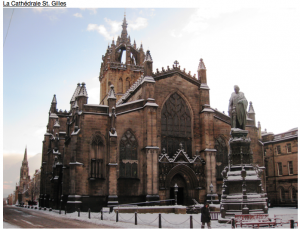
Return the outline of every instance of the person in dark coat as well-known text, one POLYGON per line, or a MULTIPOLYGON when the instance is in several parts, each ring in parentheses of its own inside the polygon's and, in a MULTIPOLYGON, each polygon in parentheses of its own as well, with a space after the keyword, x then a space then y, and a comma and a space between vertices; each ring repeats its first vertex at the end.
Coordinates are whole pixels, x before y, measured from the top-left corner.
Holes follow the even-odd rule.
POLYGON ((202 223, 201 228, 205 228, 205 223, 207 223, 208 228, 211 228, 211 217, 210 213, 209 204, 207 203, 205 203, 204 207, 201 208, 201 221, 202 223))

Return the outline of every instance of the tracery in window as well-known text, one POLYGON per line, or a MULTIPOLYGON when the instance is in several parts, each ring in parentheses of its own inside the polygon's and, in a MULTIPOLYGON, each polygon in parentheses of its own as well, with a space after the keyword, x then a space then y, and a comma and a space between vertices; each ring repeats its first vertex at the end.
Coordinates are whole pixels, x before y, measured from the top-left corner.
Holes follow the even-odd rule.
POLYGON ((175 152, 179 149, 179 144, 182 143, 184 148, 185 152, 187 152, 190 158, 192 155, 192 147, 191 124, 191 116, 188 107, 185 102, 178 93, 173 93, 165 103, 162 110, 161 123, 161 132, 162 140, 161 145, 162 149, 165 148, 166 152, 169 156, 173 156, 175 152))
POLYGON ((223 178, 221 174, 224 168, 224 167, 228 165, 228 152, 226 143, 223 138, 219 136, 215 141, 215 149, 217 150, 216 155, 216 168, 217 172, 216 177, 217 175, 217 179, 223 180, 223 178))
POLYGON ((137 178, 137 163, 138 165, 137 156, 137 146, 138 146, 136 138, 130 130, 127 130, 122 137, 120 143, 120 177, 125 178, 137 178))
POLYGON ((96 134, 97 135, 94 135, 91 143, 90 154, 90 178, 104 178, 104 146, 103 141, 100 135, 96 134))

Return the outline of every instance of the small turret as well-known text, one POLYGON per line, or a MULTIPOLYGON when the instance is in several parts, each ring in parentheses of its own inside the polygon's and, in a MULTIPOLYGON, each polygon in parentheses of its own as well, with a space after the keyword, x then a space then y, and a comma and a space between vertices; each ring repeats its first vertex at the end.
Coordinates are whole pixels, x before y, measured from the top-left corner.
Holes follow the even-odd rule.
POLYGON ((152 70, 152 65, 153 61, 149 50, 147 50, 144 61, 144 76, 152 76, 153 68, 152 70))
POLYGON ((261 125, 259 121, 258 122, 258 139, 262 139, 261 132, 261 125))
POLYGON ((54 93, 53 99, 51 105, 50 112, 52 113, 56 113, 56 111, 57 107, 56 109, 57 103, 56 96, 54 93))
POLYGON ((79 93, 81 88, 80 83, 78 83, 76 88, 70 101, 70 109, 72 109, 75 103, 76 97, 77 97, 79 93))
POLYGON ((110 85, 110 91, 108 93, 107 102, 108 100, 109 111, 110 115, 112 112, 112 108, 115 107, 116 107, 116 94, 114 90, 114 85, 110 85))
POLYGON ((249 102, 248 117, 254 121, 254 126, 255 124, 255 114, 253 106, 251 101, 249 102))
POLYGON ((82 82, 80 90, 76 98, 77 99, 78 107, 79 105, 79 110, 83 110, 83 105, 86 104, 87 104, 88 96, 87 91, 85 85, 85 84, 86 83, 82 82))
POLYGON ((202 58, 201 57, 198 67, 198 80, 199 80, 201 84, 207 84, 206 72, 206 68, 202 58))

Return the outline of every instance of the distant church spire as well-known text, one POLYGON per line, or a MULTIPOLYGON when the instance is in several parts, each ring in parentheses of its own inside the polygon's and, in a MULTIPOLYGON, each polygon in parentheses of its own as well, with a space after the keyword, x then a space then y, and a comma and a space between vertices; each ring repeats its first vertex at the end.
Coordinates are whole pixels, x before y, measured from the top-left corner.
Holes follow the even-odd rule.
POLYGON ((23 161, 27 161, 27 145, 25 149, 23 161))
POLYGON ((24 157, 22 163, 22 168, 23 166, 27 167, 28 166, 27 155, 27 146, 26 146, 24 154, 24 157))

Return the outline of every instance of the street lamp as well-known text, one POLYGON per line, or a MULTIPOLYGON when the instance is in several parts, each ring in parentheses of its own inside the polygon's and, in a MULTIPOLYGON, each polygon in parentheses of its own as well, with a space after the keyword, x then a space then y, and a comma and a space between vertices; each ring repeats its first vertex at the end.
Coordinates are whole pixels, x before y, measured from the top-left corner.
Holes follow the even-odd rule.
POLYGON ((176 182, 174 186, 175 202, 175 205, 177 205, 177 198, 178 186, 176 182))
POLYGON ((211 195, 211 204, 213 204, 213 199, 212 198, 213 194, 212 196, 213 192, 213 184, 211 183, 212 184, 208 187, 210 187, 211 195))
POLYGON ((213 184, 211 183, 210 187, 209 185, 211 193, 213 193, 213 184))

